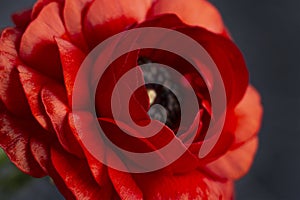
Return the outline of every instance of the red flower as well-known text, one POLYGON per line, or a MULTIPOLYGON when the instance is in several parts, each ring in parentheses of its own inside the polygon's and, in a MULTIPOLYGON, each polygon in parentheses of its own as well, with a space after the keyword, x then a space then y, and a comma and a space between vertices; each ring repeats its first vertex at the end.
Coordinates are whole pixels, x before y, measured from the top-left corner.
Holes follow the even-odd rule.
MULTIPOLYGON (((210 3, 204 0, 191 0, 187 3, 180 0, 121 0, 104 1, 100 0, 38 0, 33 9, 13 16, 16 28, 6 28, 2 33, 0 44, 0 98, 0 144, 14 164, 25 173, 35 177, 50 176, 66 199, 233 199, 233 182, 248 172, 256 151, 258 140, 256 135, 260 126, 262 111, 259 95, 253 87, 248 85, 248 74, 241 53, 230 39, 219 13, 210 3), (215 77, 209 72, 205 72, 206 77, 201 78, 187 61, 169 52, 149 49, 127 53, 114 61, 99 82, 95 99, 97 118, 83 110, 79 112, 73 110, 73 100, 74 83, 79 69, 84 60, 94 47, 109 37, 128 29, 132 30, 140 27, 159 27, 183 33, 204 47, 217 66, 223 80, 227 98, 227 106, 225 124, 217 143, 205 158, 198 158, 199 149, 207 142, 206 137, 209 121, 214 120, 218 121, 218 116, 212 116, 209 92, 214 89, 215 77), (116 126, 122 124, 121 128, 135 132, 134 128, 128 125, 121 112, 119 119, 114 119, 109 105, 113 90, 119 78, 135 66, 139 60, 143 64, 149 62, 156 62, 170 66, 185 76, 196 92, 200 110, 191 111, 190 117, 200 118, 200 124, 190 124, 182 135, 177 135, 177 113, 157 135, 147 139, 138 139, 125 136, 122 130, 116 126), (83 135, 78 134, 78 125, 83 130, 91 129, 93 120, 98 120, 111 141, 129 151, 141 152, 159 149, 175 138, 177 142, 187 137, 190 131, 197 130, 197 136, 188 148, 184 147, 186 151, 177 161, 162 169, 147 173, 127 173, 108 167, 95 158, 87 148, 84 141, 88 141, 108 159, 123 161, 119 154, 103 145, 94 143, 94 139, 88 131, 83 135), (210 81, 211 86, 206 86, 206 78, 210 81)), ((138 125, 149 120, 148 112, 149 102, 146 87, 141 87, 130 101, 130 113, 138 125)), ((198 67, 203 64, 201 58, 192 58, 198 67)), ((81 91, 84 98, 90 95, 88 88, 81 91)), ((140 73, 135 76, 136 82, 144 82, 140 73)), ((164 91, 151 86, 158 96, 164 91)), ((177 87, 185 87, 183 83, 177 87)), ((183 89, 185 94, 188 90, 183 89)))

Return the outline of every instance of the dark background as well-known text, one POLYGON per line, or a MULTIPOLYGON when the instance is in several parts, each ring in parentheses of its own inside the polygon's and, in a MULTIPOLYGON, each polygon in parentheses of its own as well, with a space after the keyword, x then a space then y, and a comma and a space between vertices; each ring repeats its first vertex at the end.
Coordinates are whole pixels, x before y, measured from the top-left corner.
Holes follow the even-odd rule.
MULTIPOLYGON (((300 1, 285 0, 287 1, 267 0, 253 1, 211 0, 220 11, 226 24, 231 32, 236 43, 244 53, 251 76, 251 82, 261 93, 264 109, 264 118, 262 128, 260 132, 260 147, 254 164, 249 174, 236 184, 237 192, 237 200, 275 200, 279 199, 288 200, 299 199, 300 193, 300 150, 300 68, 299 64, 300 54, 300 1)), ((0 182, 0 199, 7 198, 16 200, 33 199, 37 200, 52 199, 60 199, 59 194, 48 179, 30 179, 21 187, 10 194, 0 182)), ((10 14, 23 8, 30 7, 35 0, 0 0, 0 28, 11 25, 10 14)), ((0 179, 4 177, 2 168, 0 174, 0 179)))

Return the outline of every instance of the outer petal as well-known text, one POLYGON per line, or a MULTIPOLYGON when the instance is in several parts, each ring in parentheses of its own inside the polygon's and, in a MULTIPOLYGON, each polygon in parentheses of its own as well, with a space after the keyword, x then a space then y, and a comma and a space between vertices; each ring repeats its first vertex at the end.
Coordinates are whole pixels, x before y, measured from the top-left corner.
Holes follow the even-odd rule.
POLYGON ((90 170, 95 180, 101 188, 105 191, 105 195, 102 199, 108 199, 113 193, 113 189, 111 181, 109 179, 107 168, 106 166, 93 156, 87 147, 84 142, 87 141, 87 143, 93 147, 95 151, 103 156, 106 152, 105 146, 100 140, 99 144, 97 141, 99 141, 97 137, 95 138, 93 133, 94 129, 95 123, 98 123, 91 114, 84 112, 78 112, 69 114, 69 123, 72 130, 75 135, 80 143, 81 147, 84 151, 85 155, 87 159, 90 170), (83 133, 79 130, 84 130, 85 132, 83 133))
POLYGON ((46 111, 51 121, 58 138, 62 146, 69 152, 77 156, 82 157, 83 153, 81 148, 79 144, 69 126, 68 119, 68 115, 69 109, 67 105, 67 102, 64 88, 56 85, 46 85, 41 92, 41 98, 46 111))
POLYGON ((61 37, 65 34, 65 30, 62 22, 60 18, 59 10, 59 6, 56 2, 46 5, 35 20, 31 22, 22 37, 20 45, 20 55, 23 60, 30 66, 45 74, 53 78, 60 79, 62 78, 62 72, 59 57, 59 53, 55 42, 54 37, 61 37))
POLYGON ((37 1, 33 7, 32 13, 31 15, 32 19, 35 19, 39 14, 44 7, 51 3, 56 2, 59 4, 61 4, 65 1, 63 0, 37 0, 37 1))
POLYGON ((262 114, 262 109, 259 96, 255 89, 250 85, 247 90, 246 94, 243 99, 240 103, 235 110, 237 121, 235 131, 235 142, 227 153, 223 156, 217 160, 208 165, 209 169, 216 174, 221 177, 235 179, 239 178, 247 173, 253 161, 256 151, 258 144, 258 139, 256 135, 260 127, 262 114))
POLYGON ((208 163, 208 167, 209 171, 222 178, 233 179, 238 179, 245 175, 249 170, 253 161, 258 144, 258 139, 256 136, 255 138, 238 147, 228 151, 225 155, 213 162, 209 164, 208 163))
POLYGON ((32 155, 30 149, 29 142, 30 138, 33 133, 38 134, 45 134, 44 130, 40 128, 37 124, 33 123, 32 120, 24 120, 18 119, 2 113, 0 116, 0 147, 4 149, 11 161, 23 172, 35 177, 41 177, 46 175, 44 171, 36 161, 32 155))
POLYGON ((154 2, 152 7, 149 11, 147 17, 152 17, 156 15, 168 13, 176 13, 182 21, 190 25, 194 25, 203 27, 213 32, 218 33, 224 33, 224 27, 222 19, 220 14, 216 8, 212 4, 205 0, 189 0, 188 3, 183 0, 158 0, 154 2))
POLYGON ((87 45, 84 36, 82 27, 83 21, 82 17, 84 13, 85 8, 87 7, 92 0, 66 0, 65 3, 64 10, 63 12, 65 25, 68 32, 73 43, 85 50, 87 50, 87 45))
POLYGON ((0 43, 0 97, 3 102, 8 110, 14 114, 18 116, 28 116, 31 114, 29 106, 22 87, 18 73, 17 69, 15 67, 19 62, 16 46, 19 41, 21 34, 18 30, 14 29, 7 29, 2 32, 0 43))
MULTIPOLYGON (((223 80, 226 92, 227 97, 227 101, 228 107, 232 108, 237 105, 244 95, 248 85, 248 81, 249 77, 247 68, 242 54, 235 44, 230 40, 218 35, 212 33, 201 28, 184 27, 184 28, 175 29, 187 35, 198 42, 201 46, 202 45, 209 54, 217 66, 223 80)), ((195 60, 195 62, 201 64, 201 60, 195 60)))
POLYGON ((21 12, 13 14, 12 17, 13 21, 17 27, 24 29, 28 26, 31 20, 31 16, 32 10, 30 10, 32 9, 21 12))
POLYGON ((31 151, 34 157, 39 164, 44 170, 52 179, 57 187, 67 200, 75 199, 74 195, 72 193, 69 189, 64 182, 64 181, 59 175, 54 168, 51 162, 50 150, 51 148, 50 144, 52 145, 56 144, 56 140, 51 140, 47 137, 36 137, 30 139, 30 145, 31 151))
POLYGON ((85 160, 76 158, 65 152, 59 148, 56 147, 51 149, 51 159, 55 169, 64 181, 67 186, 72 192, 77 199, 88 199, 86 200, 102 199, 105 195, 105 191, 100 189, 101 188, 93 178, 91 174, 87 164, 85 160))
POLYGON ((232 183, 228 182, 220 183, 222 182, 215 182, 214 180, 210 179, 203 174, 197 171, 193 171, 187 174, 177 175, 168 174, 158 171, 160 172, 156 172, 145 174, 134 174, 135 179, 142 190, 144 195, 145 199, 205 199, 224 199, 228 200, 232 199, 233 194, 233 190, 232 183))
POLYGON ((120 198, 124 200, 128 199, 141 200, 143 199, 143 195, 142 192, 136 184, 134 180, 131 175, 131 174, 123 172, 118 171, 111 168, 109 168, 108 171, 113 184, 114 184, 115 189, 120 197, 120 198))
POLYGON ((128 26, 136 22, 143 20, 150 5, 151 0, 113 0, 109 1, 101 0, 95 0, 91 5, 87 12, 87 14, 84 23, 84 30, 86 35, 86 39, 89 40, 90 47, 93 47, 110 36, 122 31, 128 26))
POLYGON ((260 96, 256 90, 256 89, 251 86, 248 86, 246 93, 242 100, 237 106, 234 112, 237 120, 235 135, 236 135, 235 142, 237 144, 244 142, 248 140, 257 134, 260 128, 261 124, 263 111, 260 99, 260 96))
POLYGON ((44 85, 48 83, 52 83, 53 84, 52 80, 46 77, 27 67, 22 66, 18 66, 18 69, 21 82, 28 102, 30 106, 31 111, 33 115, 36 119, 41 125, 44 128, 48 130, 52 130, 52 126, 50 121, 47 115, 44 107, 41 100, 40 95, 41 90, 44 85))
POLYGON ((62 39, 56 38, 56 40, 59 50, 62 65, 64 80, 65 85, 67 92, 69 103, 69 105, 72 105, 72 98, 73 88, 76 77, 76 75, 81 65, 85 58, 85 54, 78 48, 71 43, 67 41, 62 39))
MULTIPOLYGON (((108 174, 108 170, 106 166, 102 163, 96 159, 86 151, 86 155, 91 172, 94 178, 98 184, 105 192, 107 198, 113 194, 113 186, 111 182, 110 178, 108 174)), ((105 197, 102 198, 105 199, 105 197)))

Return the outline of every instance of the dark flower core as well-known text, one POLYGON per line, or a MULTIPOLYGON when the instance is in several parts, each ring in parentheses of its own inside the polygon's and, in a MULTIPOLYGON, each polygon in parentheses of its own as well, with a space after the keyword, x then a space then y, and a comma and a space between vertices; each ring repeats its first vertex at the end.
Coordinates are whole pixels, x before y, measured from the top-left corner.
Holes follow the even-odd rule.
POLYGON ((181 86, 174 82, 170 73, 166 69, 159 66, 154 65, 150 60, 146 58, 140 57, 138 61, 138 65, 144 65, 141 67, 143 72, 145 82, 148 83, 146 86, 150 101, 150 105, 151 107, 148 113, 151 118, 163 122, 166 118, 165 123, 166 125, 175 132, 176 132, 179 126, 181 117, 181 113, 179 100, 177 99, 181 97, 181 86), (166 113, 158 107, 152 106, 158 104, 165 108, 166 113), (154 84, 158 82, 160 84, 154 84))

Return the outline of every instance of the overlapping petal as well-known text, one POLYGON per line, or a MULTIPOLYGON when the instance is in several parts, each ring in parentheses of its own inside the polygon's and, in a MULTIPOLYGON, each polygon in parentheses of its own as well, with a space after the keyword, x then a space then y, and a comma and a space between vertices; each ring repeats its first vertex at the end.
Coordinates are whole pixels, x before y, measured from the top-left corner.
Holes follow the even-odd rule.
POLYGON ((83 157, 83 153, 81 148, 69 125, 68 120, 68 114, 70 111, 67 105, 67 101, 65 93, 65 90, 61 87, 57 85, 45 85, 41 92, 41 99, 45 108, 45 110, 48 115, 56 133, 59 140, 62 146, 69 152, 79 157, 83 157))
POLYGON ((262 109, 259 95, 255 89, 251 86, 249 86, 245 95, 242 100, 238 105, 235 110, 235 115, 237 122, 234 130, 235 136, 235 140, 228 152, 217 160, 209 164, 208 166, 211 171, 219 176, 233 179, 237 179, 241 177, 246 174, 249 170, 254 158, 258 145, 258 139, 256 135, 259 129, 262 115, 262 109))
POLYGON ((84 30, 85 36, 89 41, 89 45, 92 47, 96 46, 98 43, 113 35, 122 31, 128 26, 132 25, 134 23, 139 22, 145 19, 146 14, 151 2, 150 0, 113 0, 109 1, 101 0, 95 0, 90 6, 86 14, 84 21, 84 30))
POLYGON ((24 33, 23 33, 20 45, 20 56, 24 62, 30 64, 30 66, 44 74, 52 78, 58 79, 62 79, 62 73, 58 49, 54 37, 65 37, 66 33, 63 23, 60 17, 59 8, 59 4, 54 2, 45 6, 39 14, 37 18, 32 21, 24 33), (47 60, 47 62, 44 61, 47 60))
POLYGON ((45 134, 45 131, 36 124, 30 119, 26 120, 15 118, 9 115, 10 114, 1 113, 0 120, 0 147, 4 149, 11 161, 21 170, 25 173, 29 174, 36 177, 42 177, 46 175, 45 171, 39 165, 31 153, 30 149, 30 145, 29 141, 32 134, 45 134))
POLYGON ((88 49, 87 45, 86 40, 82 31, 83 28, 82 23, 83 25, 83 20, 82 15, 83 17, 85 13, 84 13, 87 8, 92 1, 93 0, 66 0, 65 3, 63 11, 65 26, 69 34, 72 41, 72 43, 76 44, 77 46, 84 50, 88 49))
POLYGON ((26 97, 28 102, 30 106, 31 111, 33 115, 36 119, 41 125, 41 126, 47 130, 52 130, 52 126, 49 118, 47 115, 44 107, 41 100, 40 95, 42 88, 45 84, 50 83, 54 84, 51 79, 38 73, 30 68, 23 66, 19 65, 18 68, 20 78, 26 97))
MULTIPOLYGON (((49 175, 62 193, 68 199, 233 199, 233 180, 238 179, 248 171, 254 157, 258 143, 257 132, 260 126, 262 111, 259 95, 253 87, 248 87, 248 75, 242 55, 236 46, 230 40, 219 13, 213 5, 204 0, 191 0, 187 3, 181 0, 153 0, 38 0, 33 9, 12 16, 17 28, 4 30, 1 35, 0 46, 0 147, 4 149, 13 163, 24 172, 36 177, 49 175), (208 70, 201 73, 204 77, 200 77, 191 64, 169 52, 156 50, 146 50, 130 52, 121 56, 112 63, 101 78, 99 84, 93 85, 96 78, 95 68, 85 76, 84 84, 78 94, 83 100, 78 107, 73 107, 74 85, 80 68, 88 53, 98 44, 113 35, 130 28, 161 27, 178 31, 193 39, 205 48, 216 64, 224 82, 228 106, 225 125, 218 141, 210 153, 204 158, 198 158, 199 151, 205 143, 215 140, 216 134, 204 140, 209 120, 218 121, 218 116, 212 116, 208 91, 214 90, 214 74, 208 70), (149 108, 149 97, 144 86, 135 91, 136 87, 144 84, 142 70, 136 66, 139 58, 145 58, 154 62, 169 65, 184 75, 191 84, 196 93, 200 107, 198 111, 189 111, 191 124, 179 135, 156 120, 152 125, 163 128, 151 137, 143 138, 147 133, 133 126, 128 117, 133 119, 135 125, 142 127, 151 122, 147 112, 149 108), (106 138, 123 150, 140 153, 155 152, 158 156, 150 162, 167 163, 169 154, 182 150, 184 154, 173 163, 158 171, 140 174, 122 172, 112 168, 109 164, 115 163, 129 170, 144 167, 144 163, 138 159, 114 148, 107 143, 106 138), (134 68, 136 73, 122 85, 121 89, 115 87, 122 76, 134 68), (117 102, 114 106, 119 107, 119 114, 113 115, 111 105, 112 93, 116 88, 117 102), (160 150, 172 141, 176 143, 175 148, 164 155, 160 150), (127 93, 132 94, 128 105, 123 105, 127 93), (95 97, 90 94, 91 86, 97 87, 95 97), (98 133, 100 125, 105 133, 106 139, 98 133), (95 113, 89 108, 95 98, 95 113), (190 132, 196 132, 196 138, 190 138, 190 132), (122 108, 129 107, 129 117, 122 108)), ((119 41, 108 47, 107 58, 114 55, 116 47, 124 41, 119 41)), ((201 59, 196 56, 192 60, 200 70, 203 64, 201 59)), ((158 45, 179 45, 167 43, 167 35, 161 37, 158 45)), ((147 40, 146 35, 141 35, 135 42, 147 40)), ((184 91, 187 100, 190 91, 184 91)), ((96 60, 96 64, 104 60, 96 60)))
POLYGON ((172 0, 171 4, 169 0, 156 0, 153 4, 147 15, 148 18, 151 17, 162 14, 168 14, 173 13, 177 15, 182 21, 190 25, 193 25, 203 27, 213 32, 218 33, 224 33, 224 25, 220 14, 216 8, 207 0, 189 0, 188 3, 182 0, 172 0))
POLYGON ((210 179, 204 174, 198 171, 194 171, 181 175, 176 175, 170 174, 163 172, 156 172, 145 174, 135 174, 134 176, 139 186, 143 192, 145 199, 228 199, 228 200, 233 198, 232 190, 232 183, 228 182, 216 182, 210 179))
POLYGON ((0 45, 0 56, 1 54, 0 61, 0 97, 3 102, 8 110, 18 116, 26 116, 30 115, 30 109, 27 101, 21 84, 16 66, 20 62, 18 57, 18 53, 16 49, 19 40, 21 36, 21 32, 19 30, 10 28, 3 31, 1 36, 0 45))
POLYGON ((51 158, 53 165, 57 172, 61 177, 64 181, 66 185, 76 198, 77 199, 89 199, 91 200, 96 199, 100 199, 106 196, 106 191, 102 190, 100 186, 96 182, 89 172, 88 165, 85 160, 77 158, 65 152, 61 149, 56 147, 57 148, 51 148, 51 158))

